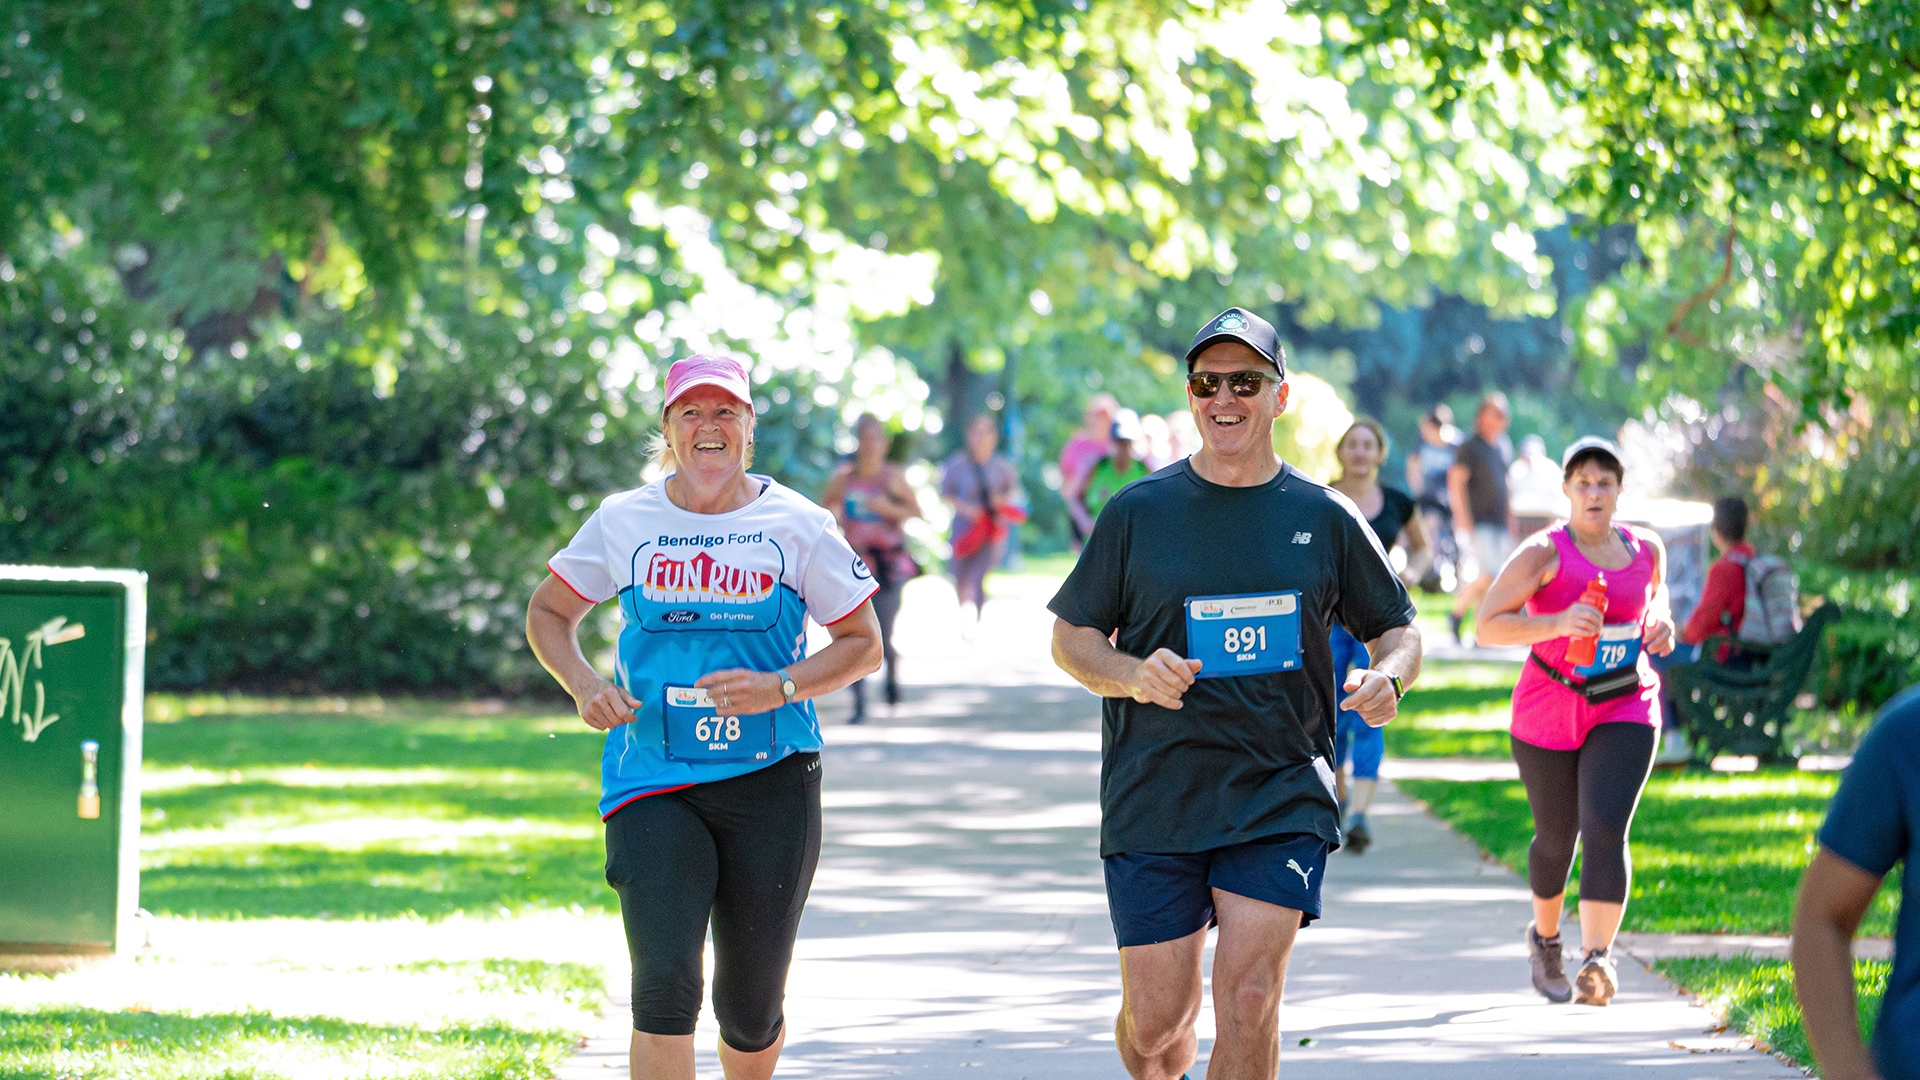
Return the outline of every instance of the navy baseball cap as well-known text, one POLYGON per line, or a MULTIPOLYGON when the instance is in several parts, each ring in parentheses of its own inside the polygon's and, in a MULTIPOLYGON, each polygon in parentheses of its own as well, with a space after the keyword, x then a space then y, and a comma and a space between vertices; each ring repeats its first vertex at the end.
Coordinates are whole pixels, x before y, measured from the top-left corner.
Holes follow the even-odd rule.
POLYGON ((1285 374, 1285 354, 1274 327, 1261 317, 1240 307, 1232 307, 1215 316, 1195 336, 1185 358, 1187 367, 1190 372, 1198 355, 1214 344, 1226 341, 1235 341, 1245 345, 1276 366, 1283 378, 1285 374))

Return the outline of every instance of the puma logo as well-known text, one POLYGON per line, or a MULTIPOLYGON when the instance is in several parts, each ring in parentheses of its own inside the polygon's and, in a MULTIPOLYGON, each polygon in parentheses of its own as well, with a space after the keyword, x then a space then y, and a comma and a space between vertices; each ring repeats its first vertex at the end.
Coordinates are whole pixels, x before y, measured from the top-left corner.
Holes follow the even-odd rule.
POLYGON ((1286 866, 1301 876, 1303 883, 1303 887, 1310 887, 1310 870, 1302 868, 1296 860, 1291 858, 1287 861, 1286 866))

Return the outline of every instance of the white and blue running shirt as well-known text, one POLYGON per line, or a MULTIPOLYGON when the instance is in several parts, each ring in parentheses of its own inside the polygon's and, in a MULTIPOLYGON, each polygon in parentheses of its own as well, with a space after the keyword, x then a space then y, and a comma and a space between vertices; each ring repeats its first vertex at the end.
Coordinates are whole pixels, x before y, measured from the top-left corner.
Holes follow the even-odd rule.
POLYGON ((877 590, 870 571, 843 539, 830 512, 767 477, 748 474, 764 488, 746 507, 720 514, 695 514, 673 505, 660 482, 609 496, 547 568, 590 604, 618 598, 622 615, 615 680, 641 703, 634 722, 609 730, 603 753, 602 819, 636 797, 750 773, 797 752, 818 751, 823 744, 811 701, 778 707, 773 720, 774 753, 769 760, 713 763, 668 760, 665 749, 665 686, 689 687, 707 673, 732 668, 776 672, 804 656, 807 617, 827 626, 850 615, 877 590))

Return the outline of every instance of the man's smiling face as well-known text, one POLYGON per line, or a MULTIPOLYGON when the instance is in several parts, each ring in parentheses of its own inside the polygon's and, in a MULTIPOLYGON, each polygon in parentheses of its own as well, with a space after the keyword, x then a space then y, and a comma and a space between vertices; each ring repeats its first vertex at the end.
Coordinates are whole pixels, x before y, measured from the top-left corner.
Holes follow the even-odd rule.
MULTIPOLYGON (((1213 454, 1225 459, 1238 459, 1262 452, 1272 454, 1272 423, 1285 409, 1289 387, 1272 379, 1263 380, 1260 392, 1252 397, 1238 398, 1224 379, 1212 398, 1199 398, 1189 392, 1189 406, 1205 447, 1213 454)), ((1232 340, 1211 345, 1195 359, 1192 371, 1224 374, 1251 370, 1277 377, 1278 367, 1247 345, 1232 340)))

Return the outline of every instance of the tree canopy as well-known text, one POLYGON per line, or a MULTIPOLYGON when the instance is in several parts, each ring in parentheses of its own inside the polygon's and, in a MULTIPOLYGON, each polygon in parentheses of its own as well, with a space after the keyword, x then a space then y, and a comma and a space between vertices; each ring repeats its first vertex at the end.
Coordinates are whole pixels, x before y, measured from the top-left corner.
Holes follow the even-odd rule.
MULTIPOLYGON (((1810 420, 1860 390, 1877 399, 1889 368, 1915 369, 1920 302, 1920 23, 1909 5, 1809 0, 1744 0, 1734 4, 1457 0, 1309 0, 1301 6, 1347 22, 1351 55, 1409 54, 1428 76, 1427 95, 1438 107, 1473 100, 1504 79, 1538 80, 1568 111, 1566 138, 1581 151, 1558 198, 1567 209, 1607 222, 1638 221, 1651 272, 1631 284, 1633 319, 1605 310, 1648 337, 1658 361, 1650 382, 1710 399, 1732 366, 1750 366, 1796 392, 1810 420)), ((1597 334, 1595 352, 1611 351, 1597 334)))
POLYGON ((0 366, 0 557, 131 562, 155 573, 160 682, 245 682, 295 655, 324 683, 517 678, 519 598, 595 496, 634 482, 665 362, 701 348, 752 354, 765 397, 759 462, 804 489, 822 482, 856 407, 927 432, 996 393, 1052 447, 1095 385, 1149 406, 1180 401, 1173 363, 1193 326, 1227 304, 1267 304, 1302 342, 1360 354, 1369 407, 1486 378, 1584 390, 1622 414, 1765 383, 1843 439, 1912 387, 1911 34, 1893 9, 1803 5, 1766 9, 1315 0, 1292 7, 1185 0, 811 0, 753 4, 642 0, 19 0, 0 14, 0 366), (1433 351, 1397 346, 1415 312, 1463 331, 1438 377, 1433 351))

